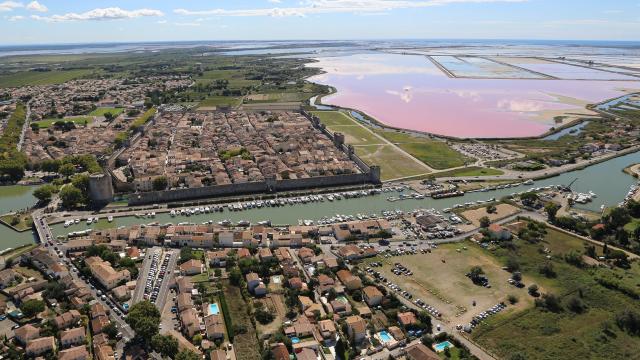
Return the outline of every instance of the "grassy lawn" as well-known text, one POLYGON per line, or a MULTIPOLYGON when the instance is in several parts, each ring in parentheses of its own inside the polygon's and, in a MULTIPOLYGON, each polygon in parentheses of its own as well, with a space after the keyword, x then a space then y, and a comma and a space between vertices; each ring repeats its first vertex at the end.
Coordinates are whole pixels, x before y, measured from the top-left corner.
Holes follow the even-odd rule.
POLYGON ((444 169, 461 166, 472 160, 449 147, 445 142, 439 141, 395 131, 376 131, 381 135, 412 155, 435 169, 444 169))
POLYGON ((321 120, 322 124, 323 123, 328 127, 342 125, 354 125, 354 121, 348 116, 342 112, 336 111, 316 111, 311 113, 315 115, 321 120))
POLYGON ((107 113, 111 113, 112 115, 117 116, 121 114, 126 109, 122 108, 110 108, 106 107, 108 108, 98 108, 89 113, 90 116, 103 116, 107 113))
POLYGON ((543 293, 552 292, 560 298, 562 309, 557 312, 545 311, 532 307, 518 314, 502 314, 492 318, 474 331, 473 338, 481 345, 502 358, 510 359, 516 357, 528 359, 564 359, 568 358, 583 359, 626 359, 636 357, 640 342, 640 337, 630 335, 620 329, 616 323, 616 316, 623 310, 640 311, 640 305, 638 301, 613 288, 605 288, 596 281, 597 278, 614 279, 630 287, 637 288, 640 265, 636 262, 627 270, 617 268, 611 269, 603 267, 581 269, 565 262, 563 256, 570 251, 583 251, 584 245, 582 240, 550 229, 541 243, 531 243, 515 239, 516 250, 497 248, 494 252, 495 258, 505 264, 508 257, 515 257, 519 263, 527 286, 532 282, 526 280, 531 279, 543 289, 543 293), (538 269, 541 263, 551 262, 557 275, 555 278, 546 278, 539 273, 538 269), (586 306, 586 310, 581 313, 575 313, 566 306, 571 298, 579 298, 586 306), (544 249, 549 248, 551 259, 547 261, 544 249))
POLYGON ((69 121, 79 126, 84 126, 85 124, 89 124, 93 121, 92 117, 75 117, 71 118, 65 118, 61 119, 57 118, 52 118, 39 121, 33 123, 37 123, 40 129, 46 129, 52 126, 56 122, 60 121, 69 122, 69 121))
POLYGON ((43 72, 32 71, 28 71, 5 75, 0 75, 0 87, 17 87, 31 85, 39 85, 58 84, 84 76, 92 72, 92 70, 86 69, 81 69, 77 70, 59 70, 43 72))
POLYGON ((210 279, 208 279, 208 274, 206 271, 202 273, 192 276, 191 277, 192 282, 196 283, 201 282, 206 282, 210 279))
POLYGON ((443 172, 435 174, 437 178, 438 177, 457 177, 480 176, 486 176, 501 175, 504 173, 500 170, 489 168, 484 168, 475 166, 471 166, 466 168, 443 172))
POLYGON ((0 220, 9 226, 14 228, 18 231, 23 232, 21 231, 26 231, 31 229, 33 222, 32 217, 28 214, 23 214, 18 216, 20 221, 16 224, 12 226, 12 220, 14 217, 14 215, 5 215, 0 218, 0 220))
POLYGON ((428 171, 406 155, 398 151, 389 145, 368 145, 366 146, 359 146, 355 147, 356 154, 364 161, 368 164, 373 165, 379 165, 381 168, 381 176, 382 180, 386 180, 403 177, 419 175, 428 171))
POLYGON ((235 97, 217 96, 213 96, 199 102, 199 107, 227 106, 231 106, 232 107, 240 105, 242 101, 242 97, 235 97))

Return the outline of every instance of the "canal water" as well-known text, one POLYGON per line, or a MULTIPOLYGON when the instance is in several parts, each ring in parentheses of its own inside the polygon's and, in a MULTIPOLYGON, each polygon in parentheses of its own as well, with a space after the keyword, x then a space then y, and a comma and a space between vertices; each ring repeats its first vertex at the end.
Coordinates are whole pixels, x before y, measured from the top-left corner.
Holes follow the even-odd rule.
MULTIPOLYGON (((36 198, 31 194, 36 187, 32 186, 23 186, 15 185, 13 186, 0 186, 0 214, 4 214, 29 207, 36 203, 36 198)), ((17 232, 0 223, 0 251, 9 248, 14 248, 21 245, 32 243, 34 239, 32 231, 21 232, 17 232)))
MULTIPOLYGON (((430 198, 406 200, 391 202, 386 199, 392 196, 397 197, 398 192, 390 192, 377 195, 329 202, 329 201, 278 207, 264 207, 235 212, 226 211, 221 213, 193 215, 189 217, 181 216, 171 217, 168 213, 158 214, 154 219, 130 217, 115 218, 112 223, 102 220, 96 224, 89 225, 93 228, 115 227, 156 222, 160 224, 186 222, 199 224, 211 220, 216 222, 228 219, 234 222, 245 220, 255 223, 265 220, 271 220, 273 224, 297 224, 300 219, 318 220, 324 217, 331 217, 336 215, 377 214, 384 210, 398 210, 408 211, 420 208, 428 209, 433 208, 441 210, 459 204, 494 198, 498 199, 516 192, 526 191, 531 188, 552 185, 567 185, 577 178, 571 189, 578 192, 595 192, 598 196, 593 202, 579 206, 588 210, 599 211, 601 205, 614 206, 623 200, 629 188, 637 180, 621 170, 632 163, 640 163, 640 153, 634 153, 607 161, 582 170, 574 171, 555 177, 538 181, 531 185, 521 185, 517 187, 492 191, 468 193, 462 197, 435 200, 430 198)), ((55 235, 65 235, 70 232, 84 230, 88 228, 85 222, 64 228, 63 224, 52 225, 52 230, 55 235)))

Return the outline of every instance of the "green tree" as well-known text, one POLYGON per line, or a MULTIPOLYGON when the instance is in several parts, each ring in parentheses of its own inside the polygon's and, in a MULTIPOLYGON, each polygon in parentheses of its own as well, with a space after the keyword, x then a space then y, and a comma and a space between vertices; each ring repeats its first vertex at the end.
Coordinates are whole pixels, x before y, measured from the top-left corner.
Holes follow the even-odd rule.
POLYGON ((231 284, 236 286, 240 285, 242 278, 242 272, 237 268, 235 268, 231 270, 229 274, 229 279, 231 284))
POLYGON ((103 329, 103 331, 110 339, 115 340, 117 336, 118 330, 116 326, 115 322, 110 322, 110 323, 106 325, 103 329))
POLYGON ((490 219, 486 216, 484 216, 479 219, 480 227, 483 228, 488 228, 490 224, 490 219))
POLYGON ((55 187, 52 185, 43 185, 33 191, 33 195, 40 201, 44 203, 48 202, 50 201, 55 190, 55 187))
POLYGON ((68 209, 73 208, 79 203, 83 202, 83 194, 79 189, 74 186, 70 185, 71 186, 66 186, 62 188, 59 195, 62 202, 62 206, 68 209))
POLYGON ((168 185, 168 181, 166 177, 164 176, 160 176, 156 178, 153 181, 152 186, 153 184, 153 189, 157 191, 165 190, 166 189, 168 185))
POLYGON ((152 348, 160 353, 164 357, 174 358, 179 350, 179 345, 177 339, 170 335, 163 335, 157 334, 152 337, 151 344, 152 348))
POLYGON ((22 303, 20 309, 25 316, 25 317, 30 318, 43 311, 44 311, 45 307, 45 303, 43 301, 35 299, 31 299, 26 301, 22 303))
POLYGON ((66 164, 61 165, 58 170, 60 174, 67 178, 74 174, 76 170, 74 165, 70 163, 66 163, 66 164))
POLYGON ((143 340, 147 345, 151 340, 158 332, 160 321, 160 313, 154 304, 148 301, 143 301, 136 304, 131 307, 127 316, 126 321, 136 333, 136 336, 143 340))
POLYGON ((555 203, 551 202, 549 202, 545 205, 544 209, 548 217, 548 218, 551 222, 555 221, 556 215, 560 208, 560 206, 555 203))
POLYGON ((484 270, 479 266, 473 266, 470 270, 470 277, 472 280, 476 280, 477 279, 482 275, 484 274, 484 270))
POLYGON ((183 350, 176 355, 175 360, 201 360, 201 358, 195 353, 189 350, 183 350))

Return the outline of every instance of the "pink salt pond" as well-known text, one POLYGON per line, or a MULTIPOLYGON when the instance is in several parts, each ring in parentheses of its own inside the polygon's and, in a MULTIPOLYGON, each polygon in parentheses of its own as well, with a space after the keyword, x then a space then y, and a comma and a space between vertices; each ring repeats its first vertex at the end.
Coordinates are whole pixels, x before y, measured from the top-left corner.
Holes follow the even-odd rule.
POLYGON ((451 78, 446 75, 424 56, 391 54, 368 54, 340 57, 322 58, 311 66, 322 68, 326 73, 314 77, 309 80, 335 87, 338 93, 323 98, 322 103, 360 110, 388 126, 403 128, 454 137, 495 138, 539 136, 557 124, 552 115, 564 111, 584 111, 584 104, 597 102, 625 94, 619 89, 640 88, 640 81, 589 81, 526 79, 481 79, 451 78))

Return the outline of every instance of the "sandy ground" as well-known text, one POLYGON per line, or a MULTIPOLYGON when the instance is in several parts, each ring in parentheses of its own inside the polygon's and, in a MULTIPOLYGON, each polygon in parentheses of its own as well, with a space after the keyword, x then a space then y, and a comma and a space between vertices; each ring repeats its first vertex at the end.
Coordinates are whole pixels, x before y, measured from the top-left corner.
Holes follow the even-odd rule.
POLYGON ((471 222, 477 227, 480 226, 480 219, 485 216, 489 218, 493 222, 515 214, 521 211, 516 207, 509 204, 498 204, 496 207, 496 212, 492 213, 488 213, 486 210, 486 207, 479 208, 462 212, 461 215, 471 222))

